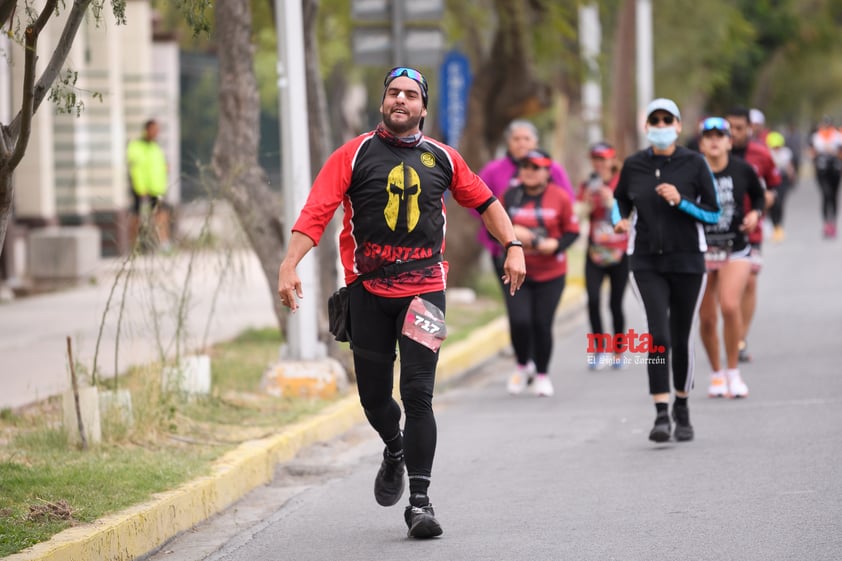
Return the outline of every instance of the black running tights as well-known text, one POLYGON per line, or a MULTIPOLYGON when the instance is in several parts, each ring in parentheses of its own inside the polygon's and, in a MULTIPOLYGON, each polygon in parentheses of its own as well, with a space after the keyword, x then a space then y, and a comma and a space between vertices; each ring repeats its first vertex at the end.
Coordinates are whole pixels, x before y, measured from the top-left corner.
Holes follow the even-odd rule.
MULTIPOLYGON (((437 439, 437 429, 432 407, 433 393, 438 354, 401 334, 402 325, 412 297, 388 298, 372 295, 360 283, 350 287, 351 334, 354 350, 354 363, 360 400, 368 421, 385 442, 394 438, 400 431, 401 408, 393 397, 394 365, 396 343, 400 352, 400 393, 406 417, 403 436, 403 445, 411 493, 427 494, 437 439)), ((445 296, 444 291, 424 294, 420 296, 445 311, 445 296)))
POLYGON ((773 225, 776 226, 783 226, 784 206, 785 199, 789 191, 793 184, 789 179, 783 179, 782 181, 774 191, 775 193, 775 201, 769 211, 769 215, 773 225))
POLYGON ((835 168, 830 170, 823 170, 817 171, 817 178, 822 196, 822 219, 826 222, 835 223, 837 215, 838 200, 840 180, 840 174, 835 168))
POLYGON ((613 321, 613 334, 625 333, 625 320, 623 308, 623 298, 628 279, 628 256, 624 254, 622 260, 615 265, 603 266, 595 264, 591 259, 587 258, 585 268, 585 279, 588 301, 588 310, 592 334, 606 333, 603 329, 601 313, 601 290, 603 282, 606 276, 610 279, 610 288, 609 305, 613 321))
POLYGON ((631 282, 644 307, 647 321, 648 332, 653 338, 654 347, 664 346, 664 352, 653 351, 648 353, 647 365, 650 395, 670 393, 669 367, 668 360, 671 356, 673 376, 673 386, 677 391, 688 392, 693 388, 693 327, 703 292, 706 279, 706 274, 660 273, 652 271, 635 271, 630 276, 631 282))
POLYGON ((547 374, 553 346, 553 336, 552 332, 555 313, 565 285, 565 275, 546 281, 535 281, 527 279, 513 297, 506 289, 505 296, 512 343, 518 364, 525 366, 530 358, 534 358, 537 373, 547 374))

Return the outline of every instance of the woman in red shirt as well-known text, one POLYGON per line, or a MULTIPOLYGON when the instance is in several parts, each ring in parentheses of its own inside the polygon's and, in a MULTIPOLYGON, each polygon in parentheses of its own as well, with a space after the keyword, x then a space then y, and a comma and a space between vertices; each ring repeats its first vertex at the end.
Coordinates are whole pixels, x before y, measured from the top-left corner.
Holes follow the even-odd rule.
MULTIPOLYGON (((627 251, 628 233, 615 233, 611 219, 611 214, 614 202, 614 192, 619 176, 619 166, 614 148, 609 144, 602 142, 594 145, 589 152, 593 171, 588 180, 580 185, 576 198, 587 205, 590 225, 585 270, 585 277, 591 333, 604 334, 601 313, 601 290, 604 279, 608 277, 610 284, 610 309, 613 321, 612 341, 615 335, 625 333, 625 321, 623 309, 623 299, 629 272, 627 251)), ((600 369, 609 364, 616 369, 623 368, 622 352, 613 355, 597 352, 588 357, 588 367, 593 370, 600 369)))
POLYGON ((508 382, 508 391, 516 395, 525 389, 527 380, 527 364, 531 354, 534 358, 536 370, 533 391, 540 396, 552 396, 554 392, 548 373, 553 341, 552 331, 554 316, 564 288, 567 265, 565 251, 579 236, 579 228, 571 197, 560 187, 550 182, 551 158, 544 152, 532 150, 519 162, 517 186, 511 188, 504 194, 503 203, 512 221, 517 238, 524 245, 527 274, 520 291, 513 295, 505 294, 512 342, 518 366, 508 382))

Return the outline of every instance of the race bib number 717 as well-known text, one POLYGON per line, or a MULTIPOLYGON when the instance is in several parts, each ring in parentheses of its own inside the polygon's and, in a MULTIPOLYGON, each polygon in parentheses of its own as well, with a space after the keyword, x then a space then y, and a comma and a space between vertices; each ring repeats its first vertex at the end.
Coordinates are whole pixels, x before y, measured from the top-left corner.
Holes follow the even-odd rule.
POLYGON ((402 329, 402 334, 436 352, 447 337, 444 312, 434 304, 416 296, 412 301, 407 311, 402 329))

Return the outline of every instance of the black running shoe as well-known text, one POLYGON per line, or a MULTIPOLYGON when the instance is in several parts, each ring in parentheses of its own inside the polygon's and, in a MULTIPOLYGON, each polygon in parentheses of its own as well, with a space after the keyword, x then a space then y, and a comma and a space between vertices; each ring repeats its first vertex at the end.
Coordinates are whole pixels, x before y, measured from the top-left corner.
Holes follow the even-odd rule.
POLYGON ((656 417, 654 425, 649 435, 649 440, 659 443, 667 442, 670 438, 671 434, 671 425, 669 415, 665 412, 663 413, 659 413, 656 417))
POLYGON ((374 487, 374 493, 377 503, 382 506, 391 506, 396 504, 400 499, 404 491, 405 485, 404 477, 405 463, 402 455, 398 460, 394 458, 388 453, 388 449, 385 449, 382 463, 376 477, 374 487))
POLYGON ((673 405, 672 417, 675 422, 674 437, 677 442, 694 440, 694 430, 689 419, 689 408, 685 406, 673 405))
POLYGON ((405 514, 405 520, 408 527, 408 537, 419 539, 426 539, 436 537, 444 533, 441 527, 435 516, 433 506, 428 503, 423 506, 416 506, 410 505, 406 507, 405 514))

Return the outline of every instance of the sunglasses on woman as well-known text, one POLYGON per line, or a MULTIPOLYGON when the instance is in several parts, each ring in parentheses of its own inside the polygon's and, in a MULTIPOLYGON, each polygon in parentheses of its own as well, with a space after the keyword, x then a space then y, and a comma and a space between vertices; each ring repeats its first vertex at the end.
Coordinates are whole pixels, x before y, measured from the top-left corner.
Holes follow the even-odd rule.
POLYGON ((672 125, 675 119, 673 115, 666 115, 660 117, 656 115, 650 115, 648 118, 648 123, 653 126, 655 126, 662 122, 667 125, 672 125))
POLYGON ((729 123, 726 119, 719 117, 708 117, 700 124, 700 132, 704 133, 714 131, 724 135, 725 134, 730 135, 731 128, 729 123))

